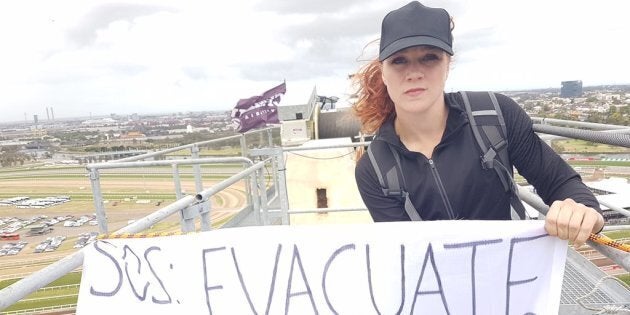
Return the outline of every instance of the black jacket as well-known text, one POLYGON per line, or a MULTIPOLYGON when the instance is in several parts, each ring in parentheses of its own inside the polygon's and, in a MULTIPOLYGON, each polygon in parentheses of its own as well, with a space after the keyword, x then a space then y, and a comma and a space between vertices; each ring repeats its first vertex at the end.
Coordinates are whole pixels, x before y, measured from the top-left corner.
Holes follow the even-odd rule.
MULTIPOLYGON (((484 170, 481 166, 480 153, 465 112, 460 93, 447 93, 444 98, 449 109, 445 132, 440 142, 434 150, 432 160, 419 153, 409 151, 400 140, 394 129, 393 117, 389 119, 380 127, 374 141, 385 141, 393 145, 400 153, 402 169, 411 201, 423 220, 467 219, 484 220, 507 220, 511 219, 510 208, 510 195, 504 189, 495 171, 491 169, 484 170)), ((518 104, 505 95, 496 94, 507 127, 508 149, 510 162, 527 181, 535 187, 536 191, 549 206, 555 200, 573 199, 599 211, 599 204, 589 189, 583 184, 579 175, 533 132, 531 120, 518 104)), ((410 220, 404 209, 403 199, 395 197, 385 197, 381 189, 376 174, 366 153, 357 163, 355 175, 360 194, 374 221, 406 221, 410 220)))

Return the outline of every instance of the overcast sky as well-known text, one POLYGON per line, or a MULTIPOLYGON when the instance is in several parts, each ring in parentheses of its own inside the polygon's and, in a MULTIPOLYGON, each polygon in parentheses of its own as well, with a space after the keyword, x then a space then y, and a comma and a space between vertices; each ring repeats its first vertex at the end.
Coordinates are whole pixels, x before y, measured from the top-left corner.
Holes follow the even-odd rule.
MULTIPOLYGON (((363 60, 375 57, 379 45, 369 43, 378 39, 382 17, 389 11, 404 5, 409 1, 375 0, 250 0, 210 1, 154 0, 150 1, 46 0, 34 1, 25 0, 0 2, 0 122, 32 120, 34 114, 46 121, 46 107, 52 107, 56 118, 94 115, 176 112, 231 109, 239 99, 257 95, 286 80, 288 92, 280 105, 304 104, 315 86, 319 95, 340 97, 342 104, 350 92, 348 75, 357 70, 363 60)), ((423 4, 446 8, 455 18, 455 56, 446 90, 515 90, 533 88, 559 87, 562 80, 582 80, 585 85, 630 84, 630 1, 624 0, 480 0, 456 1, 423 1, 423 4)))

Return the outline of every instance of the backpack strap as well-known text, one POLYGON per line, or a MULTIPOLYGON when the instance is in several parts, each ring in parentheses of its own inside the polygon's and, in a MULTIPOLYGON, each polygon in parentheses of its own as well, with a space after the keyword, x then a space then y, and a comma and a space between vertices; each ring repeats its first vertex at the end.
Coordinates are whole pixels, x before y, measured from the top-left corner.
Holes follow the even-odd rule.
POLYGON ((481 164, 483 169, 494 169, 502 184, 505 191, 510 193, 511 196, 510 201, 512 209, 516 214, 511 217, 524 219, 526 214, 525 209, 518 196, 518 189, 513 179, 513 174, 507 150, 507 131, 501 110, 495 95, 491 92, 468 92, 460 91, 464 104, 474 137, 477 143, 481 153, 481 164))
POLYGON ((413 221, 423 221, 410 200, 409 195, 405 188, 405 181, 401 165, 399 152, 383 141, 375 141, 373 140, 368 147, 367 151, 369 159, 376 173, 381 188, 384 195, 404 198, 404 208, 409 217, 413 221), (383 158, 393 156, 393 159, 383 158))

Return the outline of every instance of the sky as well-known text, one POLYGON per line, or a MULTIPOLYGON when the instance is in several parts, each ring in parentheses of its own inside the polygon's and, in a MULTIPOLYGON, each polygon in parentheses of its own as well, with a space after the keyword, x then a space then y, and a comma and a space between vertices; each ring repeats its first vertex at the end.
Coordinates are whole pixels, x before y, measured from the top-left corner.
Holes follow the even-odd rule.
MULTIPOLYGON (((280 105, 305 104, 314 88, 318 95, 339 97, 338 107, 349 106, 348 96, 353 92, 347 75, 354 73, 365 61, 376 57, 381 22, 386 13, 409 2, 394 0, 254 0, 209 1, 169 0, 136 1, 67 0, 1 1, 0 9, 0 122, 32 120, 35 114, 42 120, 47 120, 46 107, 53 108, 55 118, 180 112, 196 111, 229 110, 242 98, 249 98, 286 81, 287 91, 280 105)), ((630 1, 624 0, 435 0, 422 2, 426 5, 445 8, 454 17, 454 57, 445 91, 472 90, 493 90, 498 91, 558 87, 563 80, 582 80, 585 86, 630 83, 630 1)))

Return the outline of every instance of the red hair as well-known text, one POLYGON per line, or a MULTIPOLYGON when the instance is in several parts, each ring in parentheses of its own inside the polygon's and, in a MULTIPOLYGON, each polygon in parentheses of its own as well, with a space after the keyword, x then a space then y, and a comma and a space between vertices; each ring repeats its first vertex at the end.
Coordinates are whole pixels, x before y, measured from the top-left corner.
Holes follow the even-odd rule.
POLYGON ((376 59, 363 66, 353 77, 353 85, 356 86, 356 94, 358 99, 353 106, 354 112, 361 122, 362 128, 362 132, 372 134, 377 131, 387 118, 391 116, 395 111, 394 104, 388 94, 387 89, 382 79, 382 64, 376 59))

